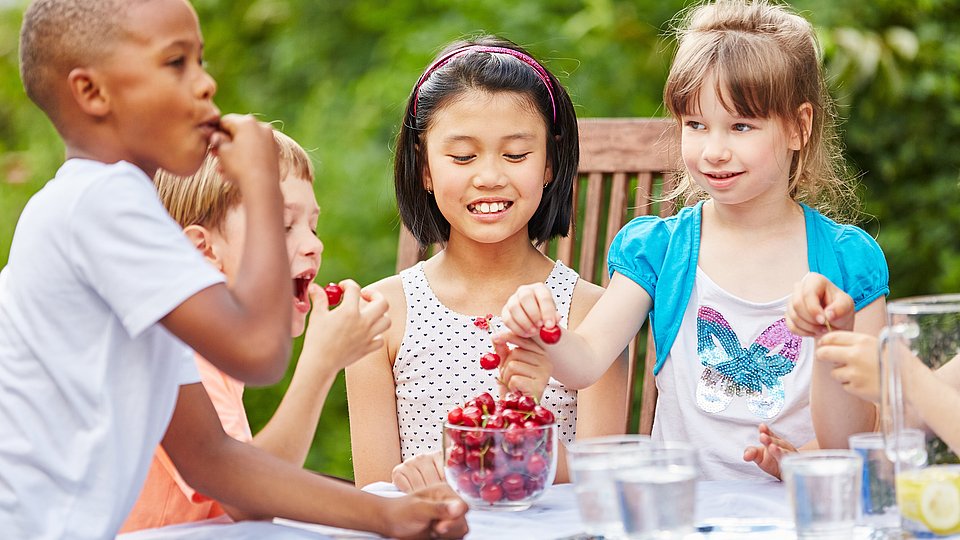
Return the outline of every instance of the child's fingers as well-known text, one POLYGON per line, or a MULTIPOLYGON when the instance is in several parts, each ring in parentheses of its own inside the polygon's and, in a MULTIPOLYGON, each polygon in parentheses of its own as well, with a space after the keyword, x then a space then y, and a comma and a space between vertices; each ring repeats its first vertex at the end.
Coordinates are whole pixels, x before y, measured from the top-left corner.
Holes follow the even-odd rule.
MULTIPOLYGON (((554 327, 557 323, 558 319, 556 308, 552 292, 543 283, 537 283, 532 291, 535 298, 541 320, 543 326, 550 328, 554 327)), ((536 331, 540 331, 537 327, 536 331)))
POLYGON ((467 504, 455 494, 450 487, 445 484, 436 484, 416 492, 423 500, 432 502, 429 516, 433 522, 431 536, 437 538, 462 538, 468 533, 468 526, 464 516, 468 509, 467 504))
POLYGON ((343 291, 343 296, 341 302, 342 305, 358 305, 360 298, 360 287, 354 280, 350 279, 340 280, 338 284, 343 291))
POLYGON ((781 460, 786 449, 779 445, 772 443, 766 446, 767 452, 771 458, 779 462, 781 460))
POLYGON ((322 287, 317 284, 312 282, 308 287, 308 294, 311 302, 312 308, 321 312, 327 310, 329 306, 328 298, 322 287))
POLYGON ((243 123, 253 119, 247 115, 242 115, 233 113, 229 113, 221 116, 219 124, 219 131, 231 138, 232 138, 243 123))
MULTIPOLYGON (((524 337, 531 337, 537 334, 541 325, 554 326, 557 320, 556 309, 551 291, 542 283, 536 283, 520 287, 505 307, 514 321, 519 327, 524 337)), ((519 328, 512 328, 515 332, 519 328)))
POLYGON ((496 334, 491 337, 491 340, 494 347, 494 351, 503 361, 505 363, 507 362, 511 351, 506 338, 506 334, 496 334))
POLYGON ((366 318, 371 318, 386 317, 389 308, 389 304, 385 297, 380 292, 374 292, 366 294, 370 298, 361 304, 360 309, 361 314, 366 318))
POLYGON ((789 330, 795 334, 802 336, 816 336, 822 333, 822 327, 813 320, 804 309, 801 302, 797 302, 797 304, 792 303, 788 305, 787 311, 786 322, 789 330))
POLYGON ((504 325, 510 330, 513 335, 521 337, 529 337, 533 335, 536 327, 535 323, 521 305, 513 297, 505 306, 501 315, 504 325))

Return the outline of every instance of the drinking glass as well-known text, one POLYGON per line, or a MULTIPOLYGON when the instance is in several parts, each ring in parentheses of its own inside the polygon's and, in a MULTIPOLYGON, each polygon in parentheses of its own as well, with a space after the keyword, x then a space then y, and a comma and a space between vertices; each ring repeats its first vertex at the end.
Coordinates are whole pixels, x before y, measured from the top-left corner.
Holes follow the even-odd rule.
POLYGON ((666 442, 654 444, 630 453, 630 461, 614 475, 616 490, 620 505, 623 527, 628 538, 637 540, 681 538, 694 531, 697 466, 695 452, 692 446, 679 443, 666 442))
POLYGON ((849 539, 860 514, 863 458, 854 450, 817 450, 786 455, 781 462, 781 470, 793 512, 798 539, 849 539))
POLYGON ((852 434, 848 439, 849 448, 859 454, 864 463, 861 480, 861 497, 862 501, 861 514, 857 523, 875 529, 896 528, 899 524, 899 515, 896 504, 894 465, 887 455, 882 433, 874 432, 852 434))
POLYGON ((631 451, 646 447, 652 444, 650 437, 643 435, 616 435, 579 440, 567 446, 567 461, 579 510, 586 534, 607 538, 622 538, 624 534, 613 476, 618 469, 624 467, 630 460, 631 451))

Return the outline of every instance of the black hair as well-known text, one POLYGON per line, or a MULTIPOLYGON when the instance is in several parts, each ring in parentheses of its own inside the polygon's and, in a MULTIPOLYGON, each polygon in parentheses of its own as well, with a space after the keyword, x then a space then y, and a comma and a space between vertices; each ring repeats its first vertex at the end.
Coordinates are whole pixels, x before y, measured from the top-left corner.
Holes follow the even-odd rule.
MULTIPOLYGON (((449 240, 450 225, 423 184, 423 176, 426 166, 426 147, 422 134, 426 132, 436 111, 468 90, 477 89, 492 93, 511 92, 526 96, 535 104, 547 127, 547 154, 553 177, 546 187, 539 206, 528 224, 528 237, 538 245, 557 236, 565 236, 569 231, 573 205, 572 197, 579 159, 579 138, 575 111, 568 94, 553 74, 544 68, 551 86, 547 88, 533 67, 512 56, 502 55, 495 59, 490 52, 470 51, 456 56, 431 73, 410 92, 397 140, 394 168, 395 191, 401 219, 422 247, 449 240)), ((484 36, 479 38, 451 43, 435 58, 434 62, 456 50, 473 45, 508 48, 532 57, 527 51, 511 41, 494 36, 484 36)))

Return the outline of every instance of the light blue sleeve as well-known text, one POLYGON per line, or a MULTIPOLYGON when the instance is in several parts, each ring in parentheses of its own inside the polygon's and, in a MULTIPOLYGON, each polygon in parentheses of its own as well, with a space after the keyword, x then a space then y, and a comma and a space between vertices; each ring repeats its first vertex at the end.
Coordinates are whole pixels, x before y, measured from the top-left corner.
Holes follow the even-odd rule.
POLYGON ((663 218, 655 216, 639 216, 626 224, 618 233, 611 244, 607 259, 609 273, 618 272, 644 288, 651 298, 655 297, 656 286, 670 239, 670 232, 663 218))
POLYGON ((834 242, 834 249, 838 261, 842 283, 841 288, 851 296, 858 311, 878 299, 889 294, 889 272, 883 251, 875 240, 860 228, 850 225, 839 226, 834 242))

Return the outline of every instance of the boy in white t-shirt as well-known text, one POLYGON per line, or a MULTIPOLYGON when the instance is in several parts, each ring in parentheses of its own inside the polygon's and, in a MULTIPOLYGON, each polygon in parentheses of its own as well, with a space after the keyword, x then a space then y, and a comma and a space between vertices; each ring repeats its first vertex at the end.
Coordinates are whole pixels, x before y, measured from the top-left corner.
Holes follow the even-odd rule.
POLYGON ((67 160, 52 181, 30 200, 20 218, 0 285, 0 531, 9 538, 100 538, 113 537, 137 496, 156 444, 160 441, 182 475, 195 488, 254 517, 281 516, 398 536, 464 534, 464 505, 448 491, 437 490, 402 499, 385 499, 304 471, 226 436, 193 366, 191 347, 227 374, 249 383, 271 383, 283 375, 289 355, 291 281, 285 247, 277 154, 270 127, 249 117, 220 116, 212 101, 217 86, 202 66, 202 40, 195 12, 185 0, 37 0, 26 11, 21 34, 21 74, 28 96, 48 115, 66 145, 67 160), (162 206, 150 179, 159 167, 184 176, 196 171, 210 144, 220 154, 224 175, 239 187, 248 224, 240 273, 228 289, 221 274, 203 260, 162 206))

